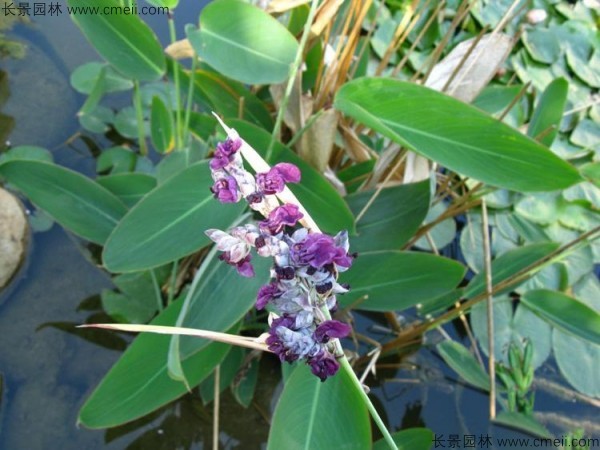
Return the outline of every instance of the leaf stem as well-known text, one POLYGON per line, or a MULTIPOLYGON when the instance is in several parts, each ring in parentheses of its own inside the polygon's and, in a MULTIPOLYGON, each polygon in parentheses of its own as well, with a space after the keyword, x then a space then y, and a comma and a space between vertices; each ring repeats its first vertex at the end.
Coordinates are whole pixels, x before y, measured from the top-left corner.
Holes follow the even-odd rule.
MULTIPOLYGON (((176 105, 175 103, 176 112, 175 110, 176 123, 175 144, 176 150, 181 150, 182 139, 181 132, 182 128, 181 127, 181 106, 180 91, 179 68, 176 66, 177 62, 173 59, 174 69, 175 99, 176 105)), ((175 22, 172 14, 170 12, 168 15, 168 20, 170 39, 173 45, 176 41, 176 37, 175 22)))
POLYGON ((157 302, 157 310, 162 313, 163 307, 163 301, 161 292, 155 272, 152 268, 150 272, 151 277, 155 294, 157 302))
MULTIPOLYGON (((189 126, 192 108, 193 104, 194 82, 196 72, 197 64, 198 59, 195 50, 193 53, 189 83, 186 104, 183 133, 183 145, 187 147, 188 146, 189 132, 189 126)), ((186 153, 188 158, 189 158, 189 149, 186 149, 186 153)), ((189 159, 188 163, 189 166, 189 159)))
POLYGON ((305 47, 309 37, 312 23, 315 17, 319 0, 312 0, 311 6, 304 28, 294 62, 290 67, 288 83, 287 84, 284 95, 279 106, 279 109, 270 142, 266 152, 265 159, 269 160, 276 140, 278 140, 287 106, 294 84, 298 72, 303 61, 303 55, 305 47))

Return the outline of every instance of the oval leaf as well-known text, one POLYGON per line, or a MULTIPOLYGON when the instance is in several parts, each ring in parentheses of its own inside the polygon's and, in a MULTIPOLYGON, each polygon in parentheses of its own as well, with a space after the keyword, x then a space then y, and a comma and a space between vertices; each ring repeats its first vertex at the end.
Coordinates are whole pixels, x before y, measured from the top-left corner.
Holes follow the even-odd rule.
POLYGON ((139 173, 119 173, 119 174, 97 177, 97 183, 110 191, 118 197, 126 205, 130 207, 134 205, 145 195, 155 188, 157 184, 156 179, 150 175, 139 173))
POLYGON ((13 160, 0 165, 0 175, 26 195, 37 206, 49 214, 57 222, 75 234, 92 242, 103 245, 106 240, 126 211, 126 208, 120 200, 106 189, 84 176, 75 172, 50 163, 31 160, 13 160))
POLYGON ((243 204, 229 205, 220 204, 211 194, 209 188, 213 183, 207 162, 203 161, 194 165, 171 178, 147 195, 126 215, 107 241, 103 255, 104 264, 111 272, 131 272, 155 267, 193 253, 210 242, 203 232, 208 228, 226 228, 242 210, 243 204))
POLYGON ((126 77, 142 81, 158 80, 164 73, 166 66, 162 47, 152 30, 135 14, 118 13, 104 14, 103 11, 118 11, 123 10, 123 6, 115 0, 68 0, 68 6, 71 10, 70 15, 74 21, 98 53, 126 77))
POLYGON ((188 37, 198 56, 224 75, 247 84, 261 84, 280 83, 286 80, 298 49, 298 44, 293 36, 282 24, 259 8, 237 0, 218 0, 207 5, 200 15, 200 29, 188 32, 188 37))
POLYGON ((160 153, 165 153, 171 151, 174 146, 174 125, 173 116, 163 101, 157 95, 152 99, 151 112, 151 140, 156 150, 160 153))
POLYGON ((357 305, 357 309, 378 311, 401 310, 415 305, 421 302, 435 298, 454 289, 464 276, 465 268, 458 262, 431 254, 412 252, 386 251, 362 253, 353 263, 350 270, 341 274, 341 281, 350 284, 351 288, 349 293, 338 297, 341 306, 345 307, 351 305, 362 297, 367 296, 366 300, 362 301, 357 305))
MULTIPOLYGON (((352 239, 352 245, 353 251, 397 250, 412 237, 427 215, 430 201, 430 183, 428 179, 421 182, 391 187, 382 190, 357 224, 357 236, 352 239)), ((349 206, 356 217, 360 213, 376 192, 372 190, 353 194, 346 197, 349 206)))
POLYGON ((267 446, 267 450, 292 450, 329 449, 337 448, 362 450, 371 447, 371 431, 368 413, 360 394, 356 390, 347 371, 343 368, 333 377, 324 382, 312 375, 305 364, 296 369, 286 383, 274 413, 267 446))
POLYGON ((488 375, 481 367, 473 355, 460 343, 453 341, 445 341, 437 345, 437 349, 446 363, 464 379, 471 384, 483 390, 488 391, 490 387, 490 380, 488 375))
POLYGON ((361 78, 346 84, 337 93, 334 106, 340 111, 397 142, 457 172, 495 186, 520 191, 541 191, 565 188, 581 180, 577 170, 560 159, 547 149, 517 131, 474 108, 448 96, 418 85, 391 79, 371 78, 361 78))
POLYGON ((527 291, 521 298, 521 299, 529 308, 558 328, 568 332, 575 336, 593 343, 600 345, 600 314, 585 304, 573 298, 559 292, 543 289, 527 291))

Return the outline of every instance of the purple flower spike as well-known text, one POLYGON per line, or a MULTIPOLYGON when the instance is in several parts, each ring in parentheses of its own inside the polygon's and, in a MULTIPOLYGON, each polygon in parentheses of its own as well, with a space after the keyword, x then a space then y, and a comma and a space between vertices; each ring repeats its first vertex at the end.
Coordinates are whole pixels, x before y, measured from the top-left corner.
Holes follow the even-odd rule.
POLYGON ((227 177, 217 180, 211 188, 211 191, 218 200, 222 203, 234 203, 239 202, 240 196, 237 183, 234 177, 227 176, 227 177))
POLYGON ((267 285, 262 286, 258 292, 256 304, 256 309, 260 310, 264 309, 268 302, 277 296, 281 294, 276 282, 272 282, 267 285))
POLYGON ((228 165, 232 160, 232 156, 238 151, 241 146, 242 142, 239 138, 233 140, 228 137, 225 141, 218 144, 215 150, 213 158, 210 162, 210 168, 213 170, 221 169, 228 165))
POLYGON ((286 204, 276 208, 270 212, 268 219, 260 223, 261 228, 266 229, 273 235, 277 234, 283 230, 285 226, 295 226, 298 221, 305 216, 299 211, 298 206, 291 204, 286 204))
POLYGON ((316 341, 323 344, 329 342, 330 339, 337 338, 343 338, 349 335, 351 331, 351 327, 347 324, 340 322, 336 320, 326 320, 319 325, 316 329, 314 333, 316 341))
POLYGON ((286 183, 298 183, 301 179, 301 173, 298 167, 293 164, 289 163, 280 163, 273 166, 272 170, 277 170, 286 183))
POLYGON ((301 177, 300 171, 295 165, 287 163, 279 163, 270 169, 269 172, 263 173, 258 173, 256 176, 256 181, 259 188, 265 195, 272 195, 283 191, 286 182, 298 183, 301 177))
POLYGON ((249 278, 255 276, 254 268, 251 263, 251 255, 249 254, 242 259, 236 262, 232 261, 228 251, 219 256, 220 259, 224 261, 228 264, 236 268, 239 274, 245 277, 249 278))
POLYGON ((318 377, 319 377, 323 383, 328 377, 336 374, 339 368, 339 364, 334 356, 327 352, 322 352, 322 353, 313 358, 309 359, 308 363, 311 368, 311 372, 318 377))

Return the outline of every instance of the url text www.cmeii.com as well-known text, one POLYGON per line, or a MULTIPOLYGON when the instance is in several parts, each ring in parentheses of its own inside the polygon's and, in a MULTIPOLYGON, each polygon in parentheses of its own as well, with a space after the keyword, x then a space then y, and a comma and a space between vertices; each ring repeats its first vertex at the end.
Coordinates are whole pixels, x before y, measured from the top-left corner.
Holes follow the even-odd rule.
POLYGON ((68 6, 58 2, 3 2, 0 8, 1 13, 7 16, 19 16, 23 17, 46 16, 57 16, 65 14, 72 15, 102 15, 106 16, 123 15, 169 15, 169 7, 143 6, 137 6, 134 2, 129 6, 68 6))

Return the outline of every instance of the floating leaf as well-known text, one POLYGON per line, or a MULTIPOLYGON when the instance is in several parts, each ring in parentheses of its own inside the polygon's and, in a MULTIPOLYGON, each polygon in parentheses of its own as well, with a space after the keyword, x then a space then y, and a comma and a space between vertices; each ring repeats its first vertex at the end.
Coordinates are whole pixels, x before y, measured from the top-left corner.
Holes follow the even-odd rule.
POLYGON ((339 90, 335 99, 335 107, 347 115, 381 133, 387 137, 455 171, 495 186, 521 191, 539 191, 562 189, 581 180, 576 169, 560 159, 547 149, 504 124, 484 114, 477 109, 452 98, 416 84, 391 79, 373 78, 361 78, 348 83, 339 90))
POLYGON ((287 382, 274 412, 268 440, 267 450, 301 450, 323 448, 338 448, 362 450, 371 447, 371 428, 368 414, 365 404, 353 383, 350 375, 343 366, 335 376, 323 382, 313 375, 305 364, 296 369, 287 382))
POLYGON ((483 390, 488 391, 490 387, 490 380, 488 375, 481 367, 473 355, 460 343, 453 341, 445 341, 437 345, 437 349, 440 354, 446 363, 464 379, 469 383, 483 390))
POLYGON ((208 188, 213 184, 207 162, 200 162, 175 175, 143 198, 123 219, 111 235, 104 248, 103 259, 106 266, 111 272, 130 272, 143 270, 161 265, 192 253, 210 242, 203 231, 210 228, 223 228, 228 226, 241 211, 242 205, 223 205, 214 199, 208 188))
MULTIPOLYGON (((364 215, 357 224, 357 236, 352 238, 351 242, 352 250, 358 252, 380 250, 391 250, 400 249, 414 234, 424 220, 429 208, 430 198, 430 184, 429 179, 421 182, 397 186, 381 190, 364 215)), ((375 194, 375 190, 371 190, 349 195, 345 200, 356 217, 375 194)))
POLYGON ((526 31, 521 38, 527 50, 533 59, 538 62, 549 64, 553 63, 560 56, 561 50, 556 33, 549 29, 545 28, 535 28, 526 31))
POLYGON ((89 62, 76 68, 71 75, 70 80, 71 86, 80 93, 89 95, 92 91, 102 71, 104 70, 104 81, 103 92, 108 93, 128 90, 133 88, 133 82, 117 73, 113 68, 104 63, 98 62, 89 62))
POLYGON ((579 391, 591 397, 600 398, 600 377, 597 376, 600 371, 600 346, 578 338, 559 329, 554 329, 552 337, 553 339, 553 350, 557 364, 562 374, 569 383, 579 391))
POLYGON ((560 292, 543 289, 527 291, 521 298, 524 303, 541 317, 557 327, 575 336, 595 344, 600 345, 600 314, 593 309, 581 302, 560 292))
POLYGON ((160 78, 165 73, 165 59, 161 45, 151 29, 136 14, 91 14, 89 10, 99 9, 122 8, 121 4, 114 0, 68 0, 68 6, 73 10, 71 17, 100 55, 125 76, 132 79, 143 81, 152 81, 160 78))
POLYGON ((32 160, 15 160, 0 164, 0 175, 26 195, 37 206, 45 211, 57 222, 74 233, 92 242, 103 244, 127 210, 120 200, 106 189, 83 175, 50 163, 32 160))
POLYGON ((283 82, 288 76, 298 48, 298 44, 290 32, 279 22, 261 9, 238 0, 218 0, 207 5, 200 14, 200 30, 188 31, 188 37, 198 56, 224 75, 247 84, 269 84, 283 82))
POLYGON ((350 284, 351 288, 349 293, 338 297, 340 304, 345 307, 367 295, 366 300, 360 302, 356 308, 364 310, 382 311, 401 310, 435 298, 454 289, 462 279, 465 271, 464 267, 456 261, 430 254, 413 252, 387 251, 361 253, 354 262, 350 271, 341 274, 341 281, 350 284))
POLYGON ((53 157, 51 152, 44 148, 35 146, 18 146, 12 148, 5 152, 0 153, 0 164, 14 160, 28 160, 52 163, 53 161, 53 157))

